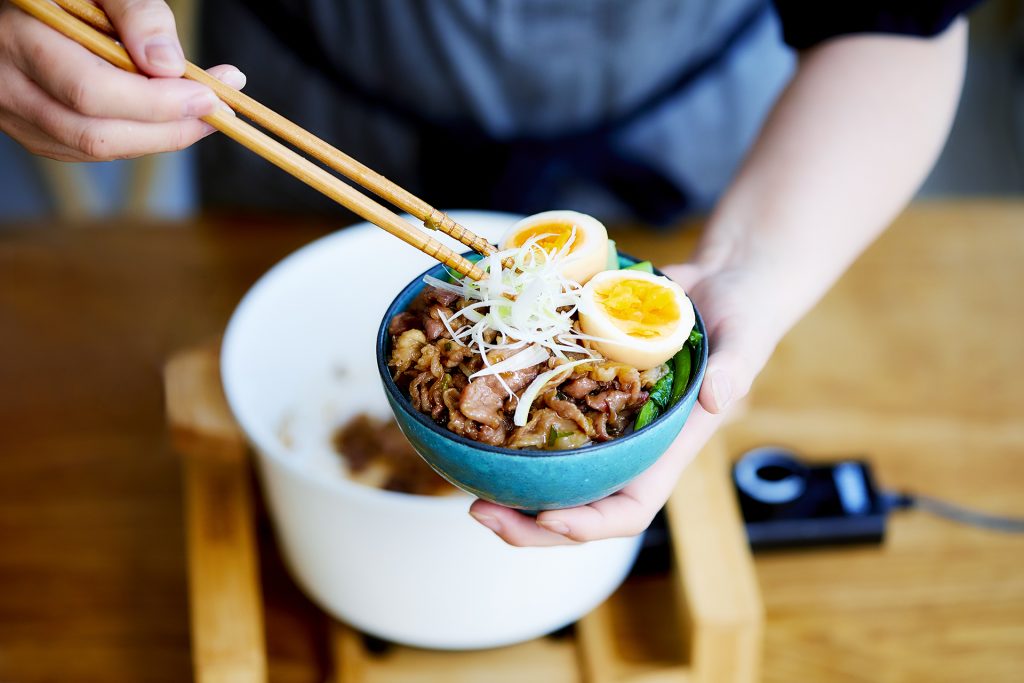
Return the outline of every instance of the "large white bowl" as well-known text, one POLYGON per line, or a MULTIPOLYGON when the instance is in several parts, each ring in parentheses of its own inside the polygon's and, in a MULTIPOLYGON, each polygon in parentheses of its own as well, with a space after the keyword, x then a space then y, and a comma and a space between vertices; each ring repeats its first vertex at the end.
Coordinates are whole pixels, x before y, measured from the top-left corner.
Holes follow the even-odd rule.
MULTIPOLYGON (((292 254, 265 274, 242 300, 229 323, 222 349, 223 383, 231 409, 255 448, 262 483, 283 553, 294 578, 318 605, 356 628, 385 639, 423 647, 457 649, 493 647, 530 639, 571 623, 602 602, 624 580, 639 547, 639 538, 609 540, 570 547, 513 549, 470 518, 467 511, 471 498, 463 494, 441 497, 414 496, 373 489, 347 480, 328 442, 332 428, 362 410, 386 417, 389 411, 375 366, 374 337, 383 313, 400 288, 432 263, 428 257, 367 223, 324 237, 292 254)), ((454 218, 493 241, 519 216, 456 211, 454 218)))

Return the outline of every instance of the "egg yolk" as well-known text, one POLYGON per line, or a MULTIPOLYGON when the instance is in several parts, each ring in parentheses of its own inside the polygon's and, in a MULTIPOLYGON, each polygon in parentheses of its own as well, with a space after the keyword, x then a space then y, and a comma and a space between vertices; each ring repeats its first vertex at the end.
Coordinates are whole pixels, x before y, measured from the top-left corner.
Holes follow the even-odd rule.
MULTIPOLYGON (((529 226, 514 236, 512 242, 514 247, 521 247, 527 240, 536 235, 545 235, 536 241, 539 247, 546 252, 562 249, 572 236, 574 224, 566 222, 558 222, 556 223, 545 223, 529 226)), ((571 251, 576 251, 583 242, 583 231, 577 228, 571 251)))
POLYGON ((595 301, 609 317, 612 323, 630 336, 642 338, 655 338, 671 332, 674 323, 679 320, 680 312, 676 298, 668 288, 643 280, 631 280, 626 279, 616 281, 594 291, 595 301))

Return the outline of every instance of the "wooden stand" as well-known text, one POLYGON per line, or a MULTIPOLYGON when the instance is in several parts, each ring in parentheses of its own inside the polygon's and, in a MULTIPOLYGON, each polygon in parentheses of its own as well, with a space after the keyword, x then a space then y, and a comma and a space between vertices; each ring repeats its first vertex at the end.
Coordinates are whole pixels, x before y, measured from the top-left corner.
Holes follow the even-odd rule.
MULTIPOLYGON (((436 652, 394 645, 379 653, 370 650, 361 634, 334 621, 331 638, 337 683, 523 681, 610 683, 647 683, 688 681, 692 683, 752 683, 758 679, 763 622, 763 609, 752 560, 728 476, 728 460, 720 441, 713 440, 685 471, 667 507, 675 567, 668 576, 631 578, 607 601, 577 623, 573 633, 494 650, 467 652, 436 652)), ((180 353, 165 366, 167 412, 175 445, 184 455, 190 594, 195 678, 201 683, 265 681, 267 668, 247 454, 243 437, 224 401, 215 352, 208 347, 180 353)))

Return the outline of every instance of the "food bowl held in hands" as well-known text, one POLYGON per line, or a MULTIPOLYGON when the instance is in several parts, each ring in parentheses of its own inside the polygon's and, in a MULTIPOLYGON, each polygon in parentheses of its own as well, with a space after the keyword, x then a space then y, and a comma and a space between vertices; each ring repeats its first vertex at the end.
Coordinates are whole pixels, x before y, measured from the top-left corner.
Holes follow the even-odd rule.
MULTIPOLYGON (((368 487, 349 480, 329 440, 334 429, 362 411, 382 418, 391 414, 373 360, 375 333, 389 303, 404 284, 432 263, 430 258, 371 225, 362 223, 317 240, 277 264, 252 287, 234 313, 223 341, 221 365, 224 387, 231 409, 253 446, 258 471, 281 550, 291 575, 308 595, 326 611, 361 630, 381 638, 417 646, 450 649, 496 647, 536 637, 571 623, 605 600, 626 576, 639 546, 639 538, 619 538, 556 548, 517 548, 509 546, 466 514, 472 498, 462 493, 444 496, 407 495, 368 487), (373 255, 388 254, 387 268, 382 269, 373 255)), ((519 217, 494 213, 454 212, 452 217, 490 239, 495 240, 519 217)))
MULTIPOLYGON (((444 266, 438 265, 415 278, 393 301, 384 316, 376 339, 376 360, 386 395, 400 427, 419 454, 440 474, 456 486, 484 500, 530 512, 579 506, 601 499, 619 490, 653 464, 668 448, 680 431, 696 402, 707 363, 708 347, 703 321, 695 309, 695 328, 702 336, 695 368, 686 391, 678 401, 649 425, 613 440, 564 450, 524 450, 489 445, 454 433, 414 408, 407 394, 395 382, 388 364, 391 342, 389 323, 394 316, 406 310, 425 286, 424 275, 442 279, 447 275, 444 266)), ((620 268, 636 263, 637 259, 619 254, 620 268)))

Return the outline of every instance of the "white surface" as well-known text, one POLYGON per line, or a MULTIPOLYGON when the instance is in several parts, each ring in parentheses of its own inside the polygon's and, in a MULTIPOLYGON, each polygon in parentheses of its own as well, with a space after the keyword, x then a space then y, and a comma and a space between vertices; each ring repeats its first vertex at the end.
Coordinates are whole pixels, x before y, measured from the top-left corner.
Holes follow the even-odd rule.
MULTIPOLYGON (((268 272, 244 298, 231 320, 222 347, 222 373, 229 404, 256 450, 261 479, 285 558, 296 580, 319 605, 353 626, 380 637, 417 646, 452 649, 492 647, 527 640, 571 623, 603 601, 623 581, 638 548, 639 539, 615 539, 571 547, 522 549, 509 547, 467 515, 470 496, 422 497, 377 490, 347 481, 326 440, 333 428, 361 410, 389 414, 374 361, 375 336, 384 311, 401 288, 433 263, 431 259, 373 226, 361 225, 330 235, 294 253, 268 272), (387 274, 378 274, 372 265, 387 253, 387 274)), ((452 216, 477 233, 495 241, 518 217, 455 211, 452 216)))

